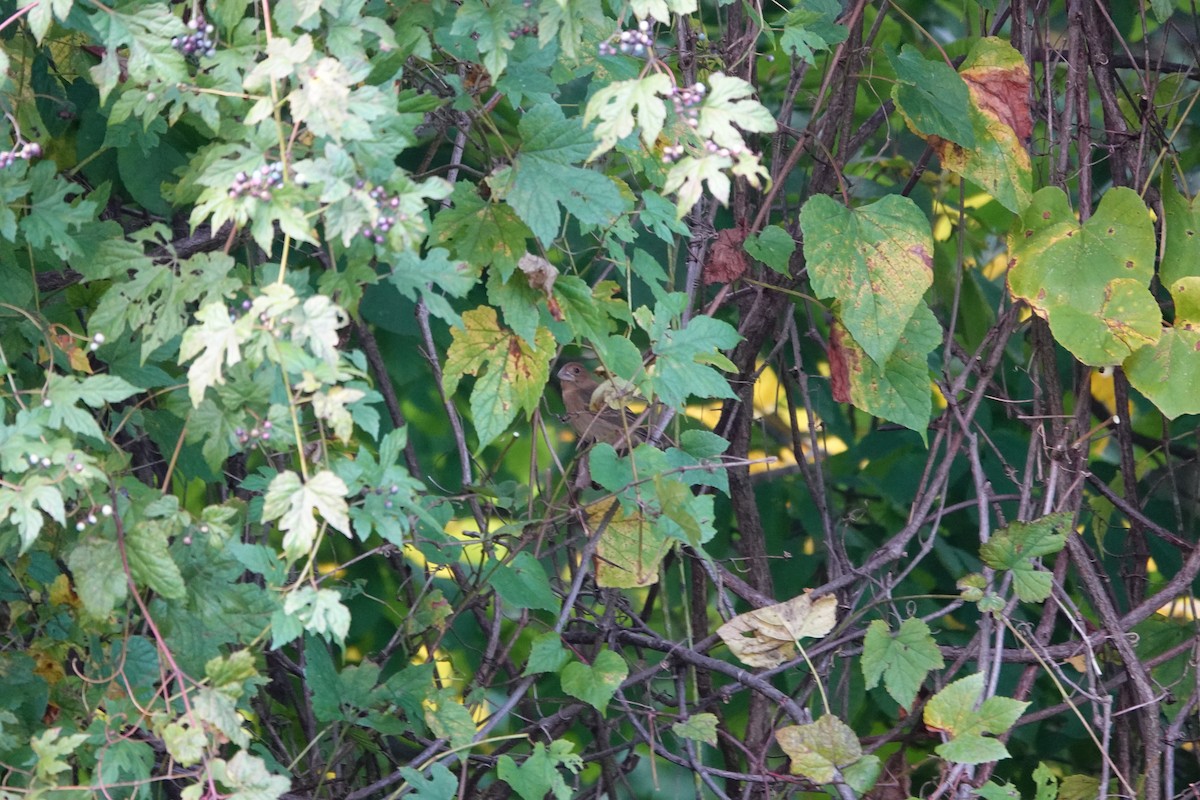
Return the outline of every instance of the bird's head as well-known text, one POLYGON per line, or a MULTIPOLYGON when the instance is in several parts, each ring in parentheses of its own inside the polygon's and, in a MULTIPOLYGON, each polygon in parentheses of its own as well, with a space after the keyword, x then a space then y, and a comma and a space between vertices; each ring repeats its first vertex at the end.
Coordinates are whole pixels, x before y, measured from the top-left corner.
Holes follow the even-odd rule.
POLYGON ((587 372, 580 363, 571 362, 563 366, 556 374, 560 382, 576 382, 587 376, 587 372))

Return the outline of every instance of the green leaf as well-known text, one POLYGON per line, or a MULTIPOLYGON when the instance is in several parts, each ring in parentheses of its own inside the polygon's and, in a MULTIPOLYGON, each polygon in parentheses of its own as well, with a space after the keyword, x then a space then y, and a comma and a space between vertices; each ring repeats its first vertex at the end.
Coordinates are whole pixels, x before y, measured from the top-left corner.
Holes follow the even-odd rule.
POLYGON ((538 44, 543 47, 556 41, 566 59, 575 60, 578 54, 577 46, 585 41, 585 33, 588 28, 599 29, 605 25, 605 18, 599 0, 558 0, 539 6, 541 14, 538 26, 538 44))
POLYGON ((728 205, 731 184, 730 177, 723 171, 733 166, 731 157, 705 151, 701 156, 686 155, 672 166, 663 188, 666 193, 678 193, 676 217, 681 220, 695 205, 701 198, 705 183, 711 195, 723 205, 728 205))
POLYGON ((76 590, 87 613, 98 619, 106 619, 117 603, 124 601, 127 596, 127 578, 116 543, 93 537, 88 537, 80 542, 74 549, 68 559, 68 565, 74 579, 76 590))
POLYGON ((796 247, 796 242, 784 228, 778 225, 766 226, 761 232, 747 236, 743 246, 749 255, 780 274, 790 275, 790 259, 796 247))
POLYGON ((251 71, 246 74, 243 85, 246 90, 255 91, 266 87, 273 81, 282 81, 292 76, 297 67, 309 60, 314 51, 312 37, 307 33, 299 36, 294 42, 283 36, 274 37, 266 43, 265 58, 257 63, 251 71))
POLYGON ((779 41, 781 47, 801 60, 812 61, 816 53, 827 50, 846 39, 848 35, 847 27, 835 23, 842 12, 841 5, 835 0, 799 0, 782 20, 784 28, 779 41))
POLYGON ((716 72, 709 77, 709 88, 700 107, 698 122, 695 129, 700 137, 710 140, 719 147, 724 147, 736 152, 744 148, 745 144, 741 131, 752 133, 773 133, 776 129, 775 117, 759 102, 752 98, 754 87, 748 82, 740 78, 716 72))
POLYGON ((921 434, 924 440, 932 407, 931 388, 927 356, 941 341, 942 332, 938 322, 923 301, 903 330, 896 348, 884 367, 880 368, 838 324, 831 330, 829 355, 836 400, 847 401, 871 414, 900 424, 921 434), (840 378, 845 375, 846 393, 841 395, 838 390, 840 378))
POLYGON ((1013 296, 1026 301, 1036 313, 1047 319, 1056 340, 1087 365, 1100 366, 1118 364, 1142 347, 1158 342, 1161 332, 1161 314, 1148 286, 1154 272, 1155 244, 1153 225, 1146 206, 1136 192, 1124 187, 1108 190, 1092 218, 1080 226, 1070 208, 1063 190, 1049 186, 1038 192, 1009 235, 1010 267, 1008 282, 1013 296))
POLYGON ((508 52, 513 49, 514 43, 508 34, 522 23, 520 9, 516 4, 501 2, 486 5, 478 0, 466 0, 459 7, 451 31, 452 35, 469 36, 475 40, 475 44, 483 58, 483 63, 494 80, 500 77, 508 63, 508 52))
POLYGON ((24 553, 36 542, 44 523, 43 512, 49 515, 62 526, 66 524, 64 501, 60 490, 47 475, 32 475, 20 483, 16 489, 0 488, 0 523, 10 516, 17 528, 21 543, 20 553, 24 553))
POLYGON ((859 796, 865 795, 874 788, 883 770, 883 764, 878 756, 873 754, 864 756, 844 769, 842 776, 847 785, 859 796))
POLYGON ((81 254, 83 250, 69 231, 79 230, 94 219, 97 205, 91 200, 70 200, 82 193, 79 186, 57 175, 54 163, 50 161, 41 161, 30 170, 31 194, 29 212, 20 220, 19 227, 32 247, 40 248, 49 245, 60 258, 65 259, 81 254))
POLYGON ((1035 800, 1056 800, 1058 793, 1058 780, 1044 762, 1039 762, 1038 766, 1033 772, 1032 776, 1036 787, 1035 800))
POLYGON ((718 741, 717 730, 718 719, 714 713, 702 713, 689 716, 686 720, 672 724, 672 730, 676 735, 686 739, 703 742, 715 747, 718 741))
POLYGON ((637 19, 642 20, 649 18, 660 20, 670 20, 673 14, 687 15, 695 12, 698 6, 697 0, 632 0, 631 7, 637 19))
POLYGON ((205 664, 205 673, 212 687, 232 696, 240 696, 244 682, 258 675, 255 665, 255 655, 250 649, 243 649, 230 654, 215 657, 205 664))
POLYGON ((987 784, 973 790, 974 794, 987 800, 1021 800, 1021 794, 1014 785, 1010 783, 1006 783, 1002 785, 994 782, 988 782, 987 784))
POLYGON ((206 723, 231 742, 241 747, 247 747, 249 743, 249 734, 242 728, 242 721, 233 698, 221 692, 216 691, 209 687, 200 687, 192 694, 190 702, 196 717, 206 723))
POLYGON ((165 726, 162 737, 168 753, 182 766, 189 766, 197 763, 203 758, 205 749, 207 745, 207 739, 200 727, 185 720, 171 722, 165 726))
POLYGON ((348 315, 328 297, 320 294, 315 294, 305 299, 303 303, 290 311, 287 318, 290 323, 290 337, 293 342, 302 347, 306 347, 313 355, 331 367, 336 366, 340 357, 338 347, 339 336, 338 331, 348 323, 348 315))
POLYGON ((451 197, 454 207, 442 210, 435 218, 430 236, 431 241, 446 245, 457 258, 480 269, 493 264, 506 281, 515 269, 519 258, 526 252, 526 238, 532 234, 508 204, 480 199, 475 187, 465 182, 457 184, 451 197))
POLYGON ((73 755, 82 743, 88 740, 89 736, 81 733, 62 736, 62 728, 56 727, 45 730, 31 739, 30 745, 37 759, 34 769, 38 778, 44 781, 53 781, 55 775, 70 770, 72 766, 66 762, 65 757, 73 755))
POLYGON ((491 574, 490 583, 504 602, 514 608, 535 609, 558 611, 561 607, 561 603, 551 588, 545 570, 535 557, 526 551, 516 555, 510 563, 500 565, 491 574))
POLYGON ((137 389, 123 379, 109 375, 94 375, 81 380, 75 377, 52 374, 47 379, 47 388, 40 413, 45 415, 47 426, 53 428, 63 426, 76 433, 102 440, 103 434, 93 415, 79 409, 76 404, 81 401, 92 408, 102 408, 106 403, 122 401, 137 393, 137 389))
POLYGON ((494 309, 485 306, 463 313, 464 328, 451 329, 452 340, 444 368, 444 387, 448 396, 454 394, 462 377, 468 374, 478 377, 469 400, 479 441, 476 450, 481 450, 503 433, 521 410, 531 415, 536 409, 549 379, 549 364, 554 355, 554 339, 546 328, 539 328, 534 346, 500 325, 494 309))
POLYGON ((1065 776, 1062 780, 1058 792, 1058 800, 1088 800, 1099 796, 1100 781, 1096 777, 1081 774, 1065 776))
POLYGON ((553 631, 549 631, 535 638, 531 646, 530 653, 523 676, 549 672, 557 672, 570 660, 570 653, 563 647, 560 635, 553 631))
POLYGON ((1136 350, 1125 362, 1123 367, 1130 384, 1147 397, 1170 420, 1185 414, 1200 414, 1200 395, 1193 390, 1200 378, 1200 314, 1193 306, 1200 298, 1200 277, 1183 277, 1170 287, 1175 303, 1176 316, 1174 326, 1164 330, 1157 344, 1136 350))
MULTIPOLYGON (((683 329, 664 328, 655 338, 653 349, 658 358, 648 386, 658 399, 669 406, 682 406, 690 396, 706 398, 731 398, 735 396, 726 379, 710 365, 714 364, 730 370, 732 366, 719 351, 736 345, 741 338, 733 327, 723 321, 703 315, 695 315, 683 329)), ((655 313, 658 320, 666 313, 661 304, 655 313)))
POLYGON ((342 643, 348 633, 351 620, 350 610, 341 602, 341 593, 330 589, 316 589, 310 586, 304 586, 285 595, 282 612, 297 619, 305 631, 342 643))
POLYGON ((291 780, 286 776, 272 774, 267 768, 264 760, 242 749, 228 760, 214 759, 211 765, 213 776, 231 793, 225 796, 230 800, 277 800, 291 789, 291 780))
POLYGON ((622 657, 611 650, 603 649, 596 656, 592 664, 588 665, 580 662, 573 662, 564 667, 560 674, 563 690, 568 694, 581 700, 595 708, 602 714, 618 688, 628 675, 628 666, 622 657))
POLYGON ((179 601, 186 596, 186 588, 179 567, 172 558, 168 548, 168 531, 166 527, 150 520, 127 527, 125 534, 126 553, 131 574, 135 580, 146 585, 165 598, 179 601))
POLYGON ((989 541, 980 547, 980 556, 984 563, 996 569, 1009 570, 1014 577, 1014 587, 1019 598, 1026 602, 1042 602, 1048 598, 1051 587, 1051 573, 1037 569, 1030 559, 1055 554, 1063 548, 1070 531, 1071 517, 1070 513, 1059 513, 1046 516, 1031 522, 1013 522, 1007 527, 993 534, 989 541))
POLYGON ((452 696, 449 690, 442 690, 435 698, 431 698, 424 705, 426 722, 437 737, 449 739, 452 747, 459 748, 470 744, 476 732, 476 726, 470 712, 462 703, 452 696))
POLYGON ((337 143, 344 139, 370 139, 372 134, 372 123, 389 112, 377 87, 367 86, 352 88, 359 78, 348 67, 336 58, 325 57, 298 73, 299 85, 288 97, 293 114, 316 135, 330 137, 337 143))
POLYGON ((647 148, 653 147, 666 119, 666 104, 662 98, 672 91, 672 79, 667 75, 657 71, 653 71, 638 79, 614 82, 598 90, 589 101, 584 116, 584 124, 600 119, 593 132, 598 142, 587 160, 592 160, 611 149, 620 141, 638 129, 642 141, 647 148))
POLYGON ((554 740, 548 749, 540 742, 536 743, 532 752, 519 767, 510 756, 504 755, 499 758, 497 776, 510 785, 523 800, 544 800, 548 793, 552 793, 557 800, 569 800, 573 793, 558 770, 562 766, 576 774, 583 766, 582 758, 572 753, 574 744, 563 740, 554 740))
POLYGON ((932 284, 933 243, 928 221, 911 199, 894 194, 857 209, 848 209, 827 195, 812 196, 802 209, 800 221, 804 237, 804 250, 814 290, 820 297, 837 299, 835 313, 860 347, 878 366, 885 366, 920 306, 925 292, 932 284))
POLYGON ((829 783, 835 780, 838 770, 859 760, 862 756, 861 744, 852 729, 834 715, 826 714, 812 724, 790 726, 777 730, 774 737, 791 760, 790 774, 804 776, 819 784, 829 783))
POLYGON ((291 561, 307 554, 313 545, 317 530, 317 521, 313 514, 315 508, 327 523, 348 537, 352 536, 345 497, 349 491, 344 481, 330 470, 323 470, 304 483, 296 473, 289 471, 280 473, 273 478, 264 497, 263 522, 280 519, 280 528, 285 531, 283 543, 284 555, 291 561))
POLYGON ((715 516, 712 495, 697 495, 682 481, 656 475, 653 484, 662 515, 656 520, 656 528, 666 536, 680 541, 696 549, 711 540, 716 533, 713 523, 715 516))
POLYGON ((184 332, 179 357, 181 364, 199 355, 188 371, 189 394, 194 408, 199 406, 208 387, 225 382, 222 366, 233 367, 241 361, 241 345, 249 341, 253 334, 254 317, 248 313, 233 321, 224 303, 214 302, 202 307, 194 316, 200 325, 190 327, 184 332))
POLYGON ((591 126, 581 127, 577 119, 567 120, 557 102, 544 102, 525 112, 519 124, 523 144, 513 164, 514 180, 506 196, 508 202, 544 245, 549 246, 557 236, 560 225, 560 205, 584 224, 606 226, 631 208, 612 180, 600 173, 574 166, 586 158, 594 143, 591 126))
POLYGON ((970 122, 970 96, 965 81, 951 66, 940 60, 925 60, 914 47, 905 46, 897 57, 888 52, 888 58, 898 78, 892 89, 891 96, 911 128, 922 136, 937 136, 967 148, 975 147, 975 138, 970 122))
POLYGON ((413 791, 409 796, 415 800, 454 800, 458 797, 459 780, 444 764, 436 763, 428 768, 429 775, 428 779, 419 770, 409 767, 402 767, 399 771, 413 791))
POLYGON ((1150 0, 1151 7, 1155 15, 1160 23, 1165 23, 1175 10, 1177 4, 1172 0, 1150 0))
POLYGON ((932 729, 946 732, 952 737, 950 741, 937 747, 938 754, 947 759, 958 763, 975 764, 1009 758, 1005 745, 995 739, 987 738, 983 734, 999 734, 1009 730, 1028 706, 1028 703, 998 696, 989 697, 975 710, 984 690, 983 673, 977 673, 953 682, 931 698, 924 711, 924 723, 932 729))
POLYGON ((882 677, 889 695, 905 708, 911 708, 920 687, 931 670, 943 668, 944 660, 927 624, 918 618, 907 618, 893 636, 887 623, 882 620, 872 620, 864 639, 862 668, 867 690, 876 687, 882 677))
POLYGON ((462 326, 461 316, 444 302, 434 302, 431 297, 433 287, 440 289, 442 293, 454 298, 464 298, 478 281, 479 273, 464 261, 450 261, 449 254, 444 248, 433 248, 423 256, 414 251, 405 251, 394 255, 393 271, 389 278, 390 282, 406 297, 415 302, 419 296, 425 297, 432 313, 452 325, 462 326))

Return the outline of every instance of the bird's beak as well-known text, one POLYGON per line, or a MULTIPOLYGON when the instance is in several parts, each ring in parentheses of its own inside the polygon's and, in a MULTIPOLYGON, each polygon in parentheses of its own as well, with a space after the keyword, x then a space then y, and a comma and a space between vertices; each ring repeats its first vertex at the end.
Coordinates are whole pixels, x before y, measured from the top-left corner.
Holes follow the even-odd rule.
POLYGON ((557 377, 559 381, 573 381, 570 371, 567 366, 563 366, 556 374, 556 378, 557 377))

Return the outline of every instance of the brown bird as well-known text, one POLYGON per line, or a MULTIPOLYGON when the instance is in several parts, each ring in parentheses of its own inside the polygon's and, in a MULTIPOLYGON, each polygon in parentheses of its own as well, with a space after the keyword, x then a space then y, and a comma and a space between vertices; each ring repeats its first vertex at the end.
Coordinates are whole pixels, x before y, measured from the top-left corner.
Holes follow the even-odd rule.
POLYGON ((646 427, 644 415, 639 416, 626 409, 617 409, 610 406, 605 392, 597 393, 601 386, 595 376, 578 363, 573 362, 565 365, 557 372, 566 413, 564 417, 583 442, 604 442, 619 448, 631 442, 635 445, 645 442, 649 433, 646 427))

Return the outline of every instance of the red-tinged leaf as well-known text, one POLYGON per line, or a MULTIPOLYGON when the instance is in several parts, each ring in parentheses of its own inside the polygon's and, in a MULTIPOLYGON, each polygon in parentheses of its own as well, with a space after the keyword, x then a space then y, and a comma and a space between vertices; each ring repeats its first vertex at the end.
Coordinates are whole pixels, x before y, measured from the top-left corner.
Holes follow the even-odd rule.
POLYGON ((748 265, 746 254, 742 246, 746 236, 745 230, 739 226, 719 231, 716 239, 710 249, 708 258, 703 267, 703 281, 705 285, 717 283, 730 283, 738 279, 746 272, 748 265))

